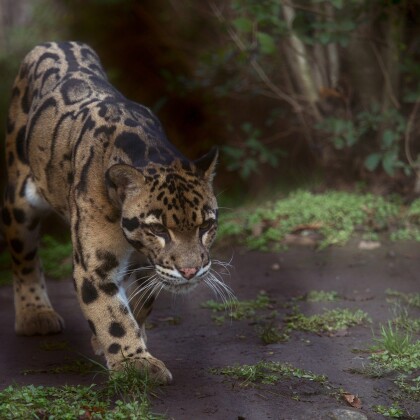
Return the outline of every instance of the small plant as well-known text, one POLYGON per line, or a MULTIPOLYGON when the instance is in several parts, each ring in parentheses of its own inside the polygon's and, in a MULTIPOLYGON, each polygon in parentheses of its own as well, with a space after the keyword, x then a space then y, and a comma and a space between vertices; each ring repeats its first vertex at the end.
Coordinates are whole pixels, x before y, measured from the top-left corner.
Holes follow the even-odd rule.
POLYGON ((414 378, 410 378, 405 374, 400 374, 394 382, 403 393, 407 395, 413 400, 420 401, 420 376, 415 376, 414 378))
POLYGON ((318 375, 302 369, 294 367, 288 363, 284 363, 268 361, 261 361, 254 365, 238 365, 217 369, 212 369, 211 372, 217 374, 228 376, 242 381, 242 386, 254 385, 259 383, 272 385, 277 383, 282 378, 298 378, 323 383, 327 382, 327 377, 324 375, 318 375))
POLYGON ((394 355, 401 355, 406 353, 410 348, 412 341, 412 336, 409 332, 403 333, 399 332, 398 328, 394 329, 390 321, 389 321, 387 326, 382 325, 380 329, 380 337, 373 339, 378 343, 378 347, 394 355))
POLYGON ((381 405, 379 405, 373 406, 373 410, 378 413, 383 415, 384 417, 397 418, 401 418, 405 416, 405 411, 401 408, 399 407, 397 403, 394 403, 393 405, 389 407, 381 405))
POLYGON ((412 335, 408 332, 402 333, 395 329, 390 322, 387 327, 381 326, 381 334, 379 338, 374 338, 377 345, 373 348, 374 352, 370 357, 372 369, 380 371, 382 369, 385 371, 411 372, 420 369, 420 340, 412 340, 412 335))
POLYGON ((266 345, 273 344, 281 342, 285 342, 289 340, 289 336, 286 332, 281 332, 277 326, 273 325, 273 323, 267 323, 264 325, 257 327, 257 332, 262 341, 266 345))
POLYGON ((359 325, 369 320, 368 315, 363 311, 359 309, 353 312, 348 309, 334 309, 330 310, 325 310, 323 314, 318 315, 306 316, 297 310, 292 314, 285 318, 286 326, 286 330, 298 330, 317 333, 338 331, 343 330, 355 325, 359 325))
MULTIPOLYGON (((265 291, 261 291, 254 300, 234 301, 230 300, 222 303, 210 300, 202 304, 201 307, 206 309, 210 309, 214 312, 227 312, 231 319, 236 320, 249 319, 255 317, 258 310, 269 309, 271 304, 268 296, 265 291)), ((220 324, 224 322, 225 316, 223 315, 212 318, 220 324)))
POLYGON ((324 291, 322 290, 318 291, 314 290, 309 292, 300 299, 309 302, 331 302, 339 300, 339 296, 337 292, 333 291, 324 291))
POLYGON ((386 295, 391 298, 396 298, 401 300, 408 305, 420 308, 420 293, 403 293, 395 290, 389 289, 386 290, 386 295))

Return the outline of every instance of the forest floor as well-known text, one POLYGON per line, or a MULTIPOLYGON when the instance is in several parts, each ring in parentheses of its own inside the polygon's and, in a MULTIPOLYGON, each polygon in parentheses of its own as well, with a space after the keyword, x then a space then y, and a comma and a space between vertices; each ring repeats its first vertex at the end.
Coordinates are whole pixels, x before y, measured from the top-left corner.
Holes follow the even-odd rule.
MULTIPOLYGON (((360 249, 356 240, 342 247, 332 247, 319 251, 306 247, 294 247, 285 252, 265 253, 238 249, 221 253, 226 260, 233 253, 231 276, 226 279, 240 302, 245 302, 242 313, 231 318, 228 311, 214 312, 220 308, 207 302, 215 297, 203 285, 188 295, 176 297, 161 294, 149 319, 148 346, 152 354, 164 361, 174 376, 173 384, 156 389, 151 396, 152 410, 171 419, 248 419, 377 419, 390 414, 402 418, 420 418, 419 383, 411 380, 419 376, 418 355, 414 354, 413 369, 396 383, 398 373, 379 364, 373 364, 376 355, 380 358, 387 352, 382 348, 371 349, 381 338, 380 327, 404 313, 407 319, 419 319, 420 308, 409 299, 419 293, 420 244, 409 242, 385 243, 373 250, 360 249), (318 315, 345 313, 349 316, 364 313, 353 327, 343 319, 335 326, 300 322, 305 320, 320 321, 318 315), (219 370, 237 365, 237 370, 219 370)), ((61 335, 46 337, 17 337, 13 331, 13 309, 11 285, 0 287, 0 390, 11 384, 60 385, 90 384, 103 380, 103 376, 90 372, 83 374, 79 368, 87 358, 103 361, 94 357, 90 345, 90 331, 79 309, 71 280, 48 282, 52 303, 66 321, 66 329, 61 335)))

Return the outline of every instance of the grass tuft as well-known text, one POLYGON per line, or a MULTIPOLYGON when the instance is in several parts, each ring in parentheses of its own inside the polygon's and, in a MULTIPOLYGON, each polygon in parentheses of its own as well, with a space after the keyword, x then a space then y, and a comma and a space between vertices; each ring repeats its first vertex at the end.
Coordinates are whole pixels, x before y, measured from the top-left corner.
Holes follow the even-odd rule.
POLYGON ((323 383, 327 382, 327 377, 324 375, 318 375, 306 370, 294 367, 290 364, 270 361, 261 361, 253 365, 240 365, 230 366, 223 368, 216 368, 211 370, 212 373, 231 377, 242 381, 241 385, 243 386, 254 385, 259 383, 272 385, 277 383, 283 378, 298 378, 323 383))

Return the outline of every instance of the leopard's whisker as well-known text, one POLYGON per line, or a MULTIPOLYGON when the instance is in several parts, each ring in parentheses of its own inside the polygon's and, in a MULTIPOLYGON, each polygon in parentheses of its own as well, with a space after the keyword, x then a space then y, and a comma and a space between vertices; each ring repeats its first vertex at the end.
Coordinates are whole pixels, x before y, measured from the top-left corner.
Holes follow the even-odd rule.
POLYGON ((133 284, 137 283, 141 283, 137 286, 141 287, 149 282, 149 279, 153 277, 153 275, 148 274, 139 278, 134 277, 125 281, 125 287, 126 289, 130 288, 133 284))
POLYGON ((128 266, 130 267, 127 267, 123 270, 121 270, 120 275, 122 276, 126 276, 130 274, 137 273, 141 271, 150 270, 154 270, 154 267, 150 265, 151 266, 147 266, 133 267, 135 268, 128 266))
POLYGON ((152 288, 155 283, 156 282, 154 277, 151 277, 146 281, 138 285, 130 294, 129 298, 129 302, 133 301, 132 300, 140 295, 140 299, 142 298, 147 291, 151 288, 152 288))
POLYGON ((141 284, 131 292, 129 298, 129 302, 140 294, 140 298, 142 298, 144 293, 152 287, 156 282, 156 275, 152 277, 151 277, 145 282, 141 284))
POLYGON ((234 296, 233 293, 229 287, 222 282, 217 279, 212 273, 209 273, 207 277, 206 275, 205 281, 213 290, 217 291, 218 296, 220 297, 224 305, 228 306, 229 305, 229 301, 233 300, 234 296))
POLYGON ((149 283, 148 283, 146 287, 144 287, 140 288, 130 299, 130 303, 134 298, 138 297, 135 304, 132 308, 134 314, 141 303, 140 312, 145 302, 152 296, 154 288, 156 287, 156 283, 157 282, 153 281, 149 283))

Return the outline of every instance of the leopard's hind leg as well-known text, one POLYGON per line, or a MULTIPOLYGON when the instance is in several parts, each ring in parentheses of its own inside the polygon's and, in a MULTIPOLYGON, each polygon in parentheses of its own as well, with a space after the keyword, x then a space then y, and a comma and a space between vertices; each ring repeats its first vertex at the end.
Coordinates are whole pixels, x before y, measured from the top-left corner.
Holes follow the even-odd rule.
POLYGON ((7 244, 12 257, 12 264, 14 287, 15 319, 15 332, 20 335, 50 334, 61 332, 64 324, 62 318, 54 311, 48 297, 44 277, 38 256, 39 234, 40 221, 49 210, 49 206, 39 193, 32 176, 25 152, 25 132, 27 116, 21 108, 22 98, 24 90, 24 80, 20 80, 23 88, 14 90, 7 127, 6 150, 8 179, 6 189, 2 218, 7 244))
POLYGON ((15 332, 20 335, 52 334, 61 332, 64 325, 62 318, 53 310, 47 293, 45 281, 38 254, 40 221, 47 208, 44 201, 36 194, 35 185, 29 175, 23 180, 19 180, 15 186, 9 184, 2 213, 8 247, 12 257, 12 264, 14 288, 15 318, 15 332))

